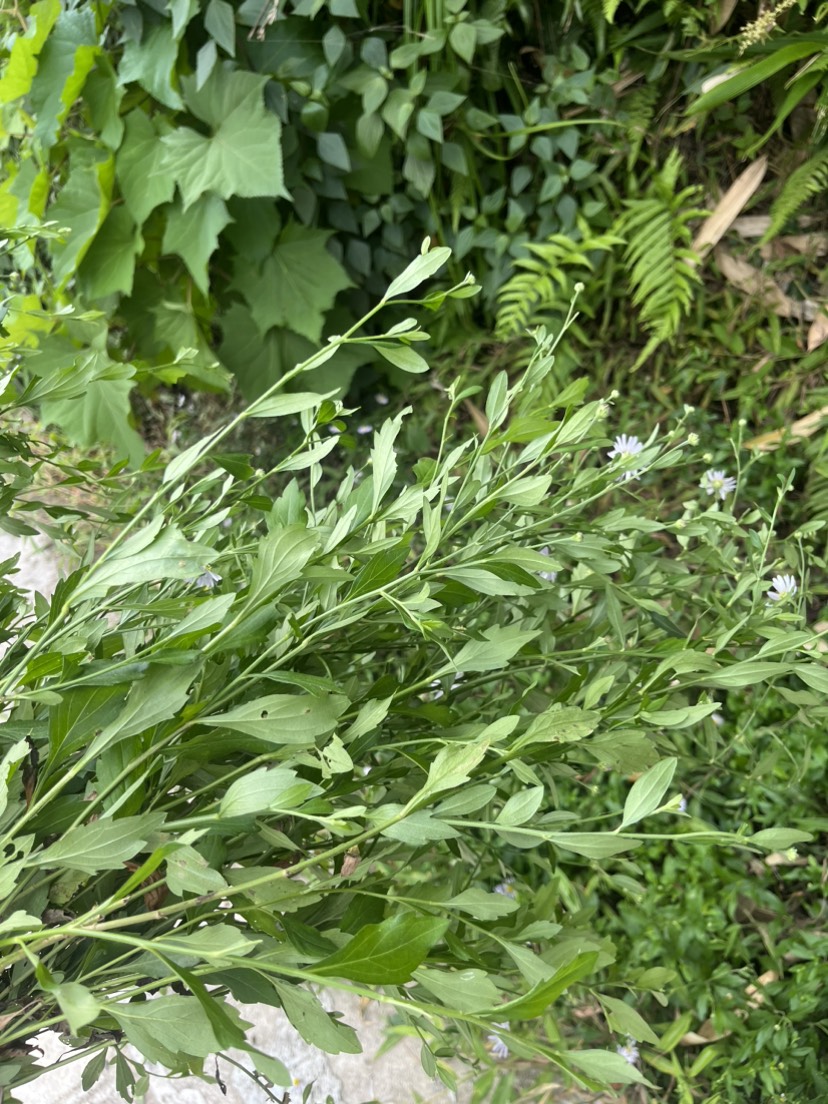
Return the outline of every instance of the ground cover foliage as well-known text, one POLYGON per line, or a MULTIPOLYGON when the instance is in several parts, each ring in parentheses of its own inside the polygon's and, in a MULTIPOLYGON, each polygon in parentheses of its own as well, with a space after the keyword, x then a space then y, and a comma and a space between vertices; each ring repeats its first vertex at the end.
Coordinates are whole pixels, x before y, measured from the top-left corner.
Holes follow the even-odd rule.
MULTIPOLYGON (((234 420, 169 461, 155 491, 101 549, 93 539, 81 565, 31 611, 8 578, 3 583, 3 813, 2 1027, 6 1097, 37 1073, 31 1035, 56 1026, 83 1060, 88 1087, 111 1062, 126 1100, 146 1086, 146 1066, 221 1080, 221 1061, 244 1061, 276 1100, 291 1073, 245 1040, 245 1018, 225 998, 279 1007, 310 1044, 334 1052, 359 1048, 354 1030, 323 1010, 312 986, 346 987, 385 1003, 421 1042, 424 1067, 450 1087, 457 1077, 446 1058, 461 1054, 473 1065, 476 1101, 514 1099, 530 1070, 544 1093, 563 1078, 590 1088, 647 1083, 678 1060, 677 1013, 666 1005, 675 969, 619 949, 596 905, 646 899, 649 862, 758 862, 811 839, 807 810, 735 811, 725 828, 682 795, 694 759, 713 764, 730 753, 713 719, 733 694, 802 731, 821 723, 828 673, 799 607, 807 571, 823 566, 805 531, 779 543, 772 511, 733 511, 730 481, 710 495, 688 480, 686 509, 668 513, 646 489, 705 465, 699 442, 680 418, 645 442, 615 433, 611 401, 585 401, 586 380, 562 392, 553 379, 555 339, 541 330, 525 373, 495 377, 485 397, 459 379, 445 396, 439 446, 409 469, 396 454, 406 410, 378 426, 365 464, 336 470, 337 424, 351 421, 340 401, 278 383, 234 420), (240 420, 284 419, 294 441, 269 472, 219 450, 240 420), (457 413, 472 398, 481 402, 488 428, 472 433, 457 413), (587 1002, 602 1016, 585 1032, 571 1014, 587 1002)), ((57 465, 71 485, 84 473, 9 427, 3 437, 14 514, 33 517, 32 480, 40 466, 57 465)), ((19 365, 3 385, 4 426, 32 399, 77 394, 90 379, 23 380, 19 365)), ((410 295, 449 258, 442 247, 424 253, 392 284, 383 300, 419 312, 410 295)), ((413 318, 375 338, 401 354, 426 337, 413 318)), ((333 340, 292 373, 300 383, 357 332, 333 340)), ((46 505, 50 525, 75 528, 80 511, 46 505)), ((474 292, 465 279, 448 296, 474 292)))
MULTIPOLYGON (((703 4, 441 0, 423 4, 333 0, 146 2, 106 5, 39 0, 7 15, 0 97, 7 177, 0 187, 0 222, 19 229, 49 223, 60 232, 41 244, 23 240, 13 252, 7 326, 11 343, 40 349, 30 367, 42 376, 71 361, 102 360, 110 369, 91 386, 82 414, 73 403, 50 402, 43 413, 83 446, 107 439, 137 463, 143 447, 131 424, 130 397, 168 384, 222 390, 234 379, 248 399, 260 394, 328 333, 344 329, 368 309, 426 234, 453 248, 453 279, 473 268, 484 292, 437 323, 440 348, 463 332, 518 339, 528 324, 561 324, 576 281, 584 282, 580 323, 567 336, 571 370, 599 352, 606 371, 624 375, 635 362, 669 382, 670 400, 698 401, 699 378, 711 379, 703 398, 723 402, 743 368, 769 358, 759 371, 766 395, 819 372, 821 349, 801 356, 805 333, 824 288, 812 244, 768 254, 772 241, 820 208, 825 166, 825 5, 804 0, 761 8, 711 0, 703 4), (718 254, 700 265, 691 229, 750 160, 768 155, 770 165, 751 207, 769 218, 759 231, 766 257, 756 255, 757 238, 735 239, 730 264, 718 254), (785 333, 754 323, 746 336, 733 334, 732 313, 721 301, 722 275, 767 308, 772 276, 791 290, 785 333), (682 332, 679 354, 701 345, 688 371, 676 375, 670 339, 682 332), (702 321, 721 310, 728 321, 712 349, 702 321), (54 322, 49 311, 71 303, 76 315, 54 322)), ((380 352, 363 345, 344 351, 321 371, 319 389, 346 388, 359 368, 400 377, 380 352)))

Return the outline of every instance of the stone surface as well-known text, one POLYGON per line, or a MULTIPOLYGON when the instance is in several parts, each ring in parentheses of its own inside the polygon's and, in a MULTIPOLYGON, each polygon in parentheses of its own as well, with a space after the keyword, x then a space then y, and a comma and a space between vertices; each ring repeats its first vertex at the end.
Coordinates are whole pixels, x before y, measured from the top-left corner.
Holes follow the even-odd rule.
MULTIPOLYGON (((379 1006, 348 995, 325 993, 322 998, 329 1010, 335 1007, 358 1033, 365 1053, 328 1055, 307 1046, 279 1010, 264 1006, 244 1006, 243 1017, 255 1024, 250 1040, 260 1049, 282 1061, 299 1084, 290 1093, 290 1104, 301 1104, 303 1087, 312 1083, 310 1104, 326 1104, 328 1096, 336 1104, 450 1104, 466 1102, 471 1086, 467 1080, 456 1097, 427 1077, 419 1061, 419 1042, 407 1037, 380 1057, 376 1057, 385 1036, 385 1014, 379 1006)), ((254 1084, 239 1068, 221 1061, 218 1069, 227 1094, 223 1094, 219 1086, 195 1078, 179 1079, 153 1078, 144 1104, 266 1104, 274 1099, 254 1084)), ((80 1080, 84 1062, 62 1063, 55 1069, 15 1093, 24 1104, 120 1104, 110 1069, 88 1093, 83 1091, 80 1080)), ((52 1034, 38 1040, 45 1053, 41 1064, 48 1066, 67 1056, 57 1036, 52 1034)), ((208 1073, 213 1071, 212 1059, 204 1064, 208 1073)), ((243 1063, 245 1056, 236 1052, 233 1056, 243 1063)), ((276 1098, 280 1099, 284 1090, 276 1090, 276 1098)))

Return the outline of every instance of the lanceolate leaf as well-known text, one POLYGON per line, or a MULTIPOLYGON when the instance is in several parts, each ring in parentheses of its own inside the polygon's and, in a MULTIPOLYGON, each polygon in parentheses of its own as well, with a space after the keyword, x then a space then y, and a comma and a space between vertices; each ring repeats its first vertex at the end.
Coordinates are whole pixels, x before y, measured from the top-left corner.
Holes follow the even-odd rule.
POLYGON ((316 737, 331 732, 349 703, 343 695, 299 695, 285 694, 266 696, 247 703, 225 713, 200 719, 201 724, 241 732, 273 744, 302 745, 307 746, 313 743, 316 737))
POLYGON ((28 862, 38 866, 64 868, 93 874, 105 870, 113 870, 121 868, 124 862, 132 858, 144 848, 150 836, 161 828, 165 819, 163 813, 149 813, 139 816, 100 820, 71 829, 44 851, 29 856, 28 862))
POLYGON ((672 758, 661 761, 651 768, 635 782, 626 799, 621 828, 636 823, 657 809, 670 785, 677 765, 677 759, 672 758))
POLYGON ((417 916, 412 913, 401 913, 379 924, 365 925, 345 947, 313 966, 313 972, 320 976, 344 977, 351 980, 377 984, 401 984, 411 979, 412 972, 424 960, 429 950, 440 940, 448 925, 448 921, 439 918, 417 916))

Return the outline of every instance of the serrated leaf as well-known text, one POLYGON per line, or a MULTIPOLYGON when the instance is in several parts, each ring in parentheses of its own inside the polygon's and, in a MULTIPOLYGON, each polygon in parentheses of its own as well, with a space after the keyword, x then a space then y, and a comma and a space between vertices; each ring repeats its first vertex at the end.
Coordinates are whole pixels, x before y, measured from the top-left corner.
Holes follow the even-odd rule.
POLYGON ((659 807, 665 794, 670 786, 677 764, 677 758, 668 758, 656 764, 642 775, 633 785, 626 799, 621 826, 622 829, 641 820, 659 807))
POLYGON ((347 273, 325 246, 332 231, 308 228, 292 222, 283 229, 272 251, 260 266, 240 269, 232 285, 244 295, 259 331, 263 334, 273 327, 285 327, 316 343, 322 336, 325 313, 333 307, 337 294, 352 285, 347 273))
POLYGON ((43 851, 28 856, 28 863, 37 866, 63 868, 93 874, 101 871, 118 869, 145 847, 150 836, 161 829, 165 818, 163 813, 148 813, 143 815, 97 821, 70 829, 57 841, 43 851))
POLYGON ((104 443, 113 446, 120 458, 126 457, 134 467, 138 467, 145 457, 145 446, 143 440, 130 424, 131 410, 129 395, 134 385, 131 379, 104 379, 90 381, 85 387, 82 402, 74 397, 55 399, 42 403, 41 411, 44 424, 54 423, 60 426, 69 441, 83 448, 92 448, 104 443))
POLYGON ((198 288, 207 296, 209 289, 209 280, 207 270, 209 259, 218 246, 219 235, 231 220, 225 202, 217 195, 210 193, 202 196, 188 208, 184 209, 179 199, 167 213, 167 221, 161 249, 166 253, 175 253, 183 259, 198 288))
POLYGON ((160 141, 161 131, 158 123, 154 123, 141 109, 135 109, 126 116, 124 138, 116 156, 115 169, 120 189, 127 209, 140 227, 151 212, 158 206, 171 200, 175 189, 175 180, 171 174, 163 170, 164 148, 160 141))
POLYGON ((188 665, 184 667, 155 665, 149 668, 144 678, 133 685, 123 708, 115 718, 98 732, 90 746, 91 751, 99 751, 113 746, 116 742, 141 733, 156 725, 172 718, 183 708, 188 699, 190 686, 198 673, 198 665, 188 665))
POLYGON ((162 168, 173 176, 180 189, 185 210, 205 192, 215 192, 226 200, 232 196, 250 197, 265 196, 290 198, 284 186, 281 145, 281 123, 277 116, 265 110, 262 93, 268 78, 249 73, 216 67, 201 89, 197 89, 195 77, 183 78, 182 83, 187 105, 194 115, 211 126, 214 132, 208 137, 188 127, 180 127, 162 138, 165 150, 162 168))
POLYGON ((402 984, 410 980, 412 972, 423 960, 429 951, 440 939, 448 926, 448 921, 437 917, 422 917, 406 911, 377 924, 366 925, 342 948, 313 966, 313 972, 320 976, 340 977, 373 984, 402 984))
MULTIPOLYGON (((181 1056, 204 1058, 221 1050, 212 1025, 199 1000, 191 996, 163 995, 150 1000, 127 1003, 115 1003, 107 1006, 130 1042, 150 1061, 158 1062, 174 1070, 185 1068, 188 1063, 182 1063, 181 1056)), ((224 1004, 223 1009, 238 1020, 238 1013, 224 1004)))

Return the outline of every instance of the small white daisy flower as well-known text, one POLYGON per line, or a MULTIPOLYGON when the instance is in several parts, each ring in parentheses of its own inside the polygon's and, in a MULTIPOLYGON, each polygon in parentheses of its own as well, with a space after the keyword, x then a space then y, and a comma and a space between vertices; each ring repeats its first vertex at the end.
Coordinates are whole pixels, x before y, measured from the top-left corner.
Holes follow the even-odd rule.
POLYGON ((736 490, 737 482, 735 478, 726 475, 723 470, 711 469, 705 472, 699 485, 701 490, 705 491, 708 496, 714 495, 723 500, 736 490))
POLYGON ((628 1037, 626 1045, 616 1047, 616 1053, 626 1060, 629 1064, 634 1065, 639 1061, 639 1051, 633 1039, 628 1037))
MULTIPOLYGON (((490 1046, 492 1056, 497 1060, 502 1060, 509 1057, 510 1053, 508 1046, 502 1038, 497 1033, 492 1033, 487 1036, 487 1042, 490 1046)), ((501 1023, 497 1023, 493 1026, 503 1029, 508 1029, 509 1025, 506 1021, 501 1023)))
POLYGON ((794 576, 790 575, 778 575, 773 577, 771 586, 767 592, 768 597, 773 601, 779 601, 786 598, 795 596, 798 590, 798 585, 794 576))
POLYGON ((619 458, 623 460, 629 459, 637 455, 643 450, 644 446, 637 436, 629 436, 625 434, 621 434, 615 438, 613 443, 614 447, 608 454, 610 459, 619 458))
MULTIPOLYGON (((617 459, 624 463, 628 462, 643 450, 644 446, 638 437, 621 434, 614 439, 613 449, 608 452, 609 459, 617 459)), ((642 474, 640 469, 632 469, 624 472, 622 477, 623 481, 628 481, 638 477, 642 474)))

